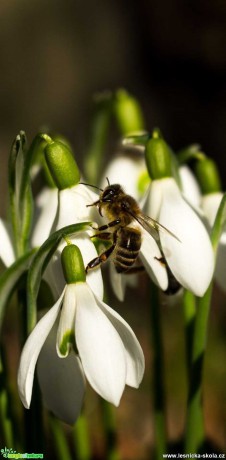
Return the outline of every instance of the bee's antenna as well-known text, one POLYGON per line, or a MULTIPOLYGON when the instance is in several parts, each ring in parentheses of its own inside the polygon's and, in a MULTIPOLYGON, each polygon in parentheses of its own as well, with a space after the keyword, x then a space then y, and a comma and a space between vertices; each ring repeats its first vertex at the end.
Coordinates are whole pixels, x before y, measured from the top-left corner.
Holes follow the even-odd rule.
POLYGON ((104 190, 94 185, 82 182, 79 182, 79 184, 89 186, 97 189, 101 191, 102 191, 104 190))
POLYGON ((110 186, 110 182, 108 177, 106 177, 107 183, 108 181, 108 186, 110 186))

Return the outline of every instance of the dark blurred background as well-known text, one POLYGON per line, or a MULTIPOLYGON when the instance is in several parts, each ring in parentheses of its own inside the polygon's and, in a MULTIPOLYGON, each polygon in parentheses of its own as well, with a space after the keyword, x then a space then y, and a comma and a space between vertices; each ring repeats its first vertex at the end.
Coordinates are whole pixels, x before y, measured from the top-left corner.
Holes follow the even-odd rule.
MULTIPOLYGON (((0 146, 2 169, 6 170, 5 164, 11 142, 20 129, 25 130, 30 141, 40 128, 46 125, 68 137, 74 148, 76 155, 84 154, 87 137, 93 94, 98 91, 124 87, 138 98, 143 108, 148 129, 158 125, 173 148, 178 149, 192 142, 200 142, 204 151, 217 159, 223 175, 225 163, 226 141, 226 50, 226 2, 222 0, 170 1, 149 1, 145 0, 125 2, 118 0, 107 2, 103 0, 90 1, 68 0, 0 0, 0 60, 1 64, 0 81, 0 146)), ((6 174, 1 174, 0 195, 6 187, 6 174)))
MULTIPOLYGON (((226 184, 226 2, 222 0, 190 0, 152 1, 144 0, 124 2, 120 0, 109 1, 49 0, 0 0, 0 159, 1 163, 0 194, 0 204, 2 212, 6 211, 7 164, 9 149, 14 138, 21 129, 25 130, 30 141, 41 128, 47 126, 67 137, 71 143, 77 157, 84 156, 87 146, 93 95, 102 90, 113 90, 123 87, 133 94, 140 102, 144 112, 147 129, 159 126, 169 144, 176 150, 194 142, 200 143, 204 151, 215 158, 219 165, 224 185, 226 184)), ((217 306, 212 312, 208 365, 209 369, 206 392, 207 433, 223 450, 226 438, 225 351, 225 296, 218 294, 217 306)), ((164 327, 169 329, 165 336, 168 369, 172 374, 167 384, 170 394, 168 427, 171 438, 178 439, 183 431, 185 396, 185 382, 178 374, 178 352, 181 348, 181 336, 174 331, 183 330, 182 310, 172 309, 165 310, 163 305, 164 327)), ((119 413, 119 436, 127 458, 146 458, 145 453, 138 450, 139 445, 149 445, 153 439, 153 428, 149 410, 144 412, 149 400, 144 398, 141 408, 139 391, 134 404, 134 390, 128 390, 119 413), (129 417, 133 407, 143 418, 138 418, 129 417), (127 437, 127 425, 131 431, 127 437)), ((146 352, 147 369, 151 363, 149 340, 143 333, 146 310, 139 315, 142 332, 138 335, 146 352)), ((138 318, 137 309, 130 307, 130 323, 133 327, 138 318)), ((149 394, 150 381, 146 375, 143 385, 143 392, 149 394)), ((138 321, 136 332, 140 332, 138 321)))

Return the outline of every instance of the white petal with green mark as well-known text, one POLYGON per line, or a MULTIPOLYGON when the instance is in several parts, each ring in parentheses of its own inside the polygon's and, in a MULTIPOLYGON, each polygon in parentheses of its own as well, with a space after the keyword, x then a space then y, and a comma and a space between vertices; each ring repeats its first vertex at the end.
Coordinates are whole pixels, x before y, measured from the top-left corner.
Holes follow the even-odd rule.
POLYGON ((76 284, 68 284, 65 289, 65 293, 63 301, 62 311, 61 312, 57 335, 57 352, 59 357, 63 358, 67 356, 71 348, 75 341, 74 332, 75 317, 76 303, 77 299, 76 298, 76 284))

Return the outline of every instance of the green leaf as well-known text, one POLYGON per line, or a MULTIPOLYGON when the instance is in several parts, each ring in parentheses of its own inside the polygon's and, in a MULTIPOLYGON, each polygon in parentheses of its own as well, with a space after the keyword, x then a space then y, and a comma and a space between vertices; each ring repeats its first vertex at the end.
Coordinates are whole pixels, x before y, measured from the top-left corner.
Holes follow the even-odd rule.
POLYGON ((2 323, 4 318, 5 310, 7 304, 10 297, 14 291, 21 277, 28 268, 33 257, 37 249, 33 249, 23 256, 15 261, 0 277, 0 328, 1 330, 2 323))
POLYGON ((14 245, 16 254, 19 257, 26 253, 27 250, 29 233, 31 225, 32 213, 32 199, 30 181, 28 177, 26 184, 26 188, 23 196, 21 195, 21 191, 23 184, 23 180, 26 155, 27 150, 25 133, 22 130, 15 139, 11 150, 9 162, 9 179, 10 201, 10 210, 14 241, 14 245))
POLYGON ((226 223, 226 193, 225 193, 222 198, 214 223, 211 233, 211 239, 214 251, 216 253, 221 235, 224 230, 226 223))
POLYGON ((66 226, 61 229, 50 235, 50 236, 39 249, 36 254, 28 272, 27 289, 28 320, 28 334, 32 330, 36 323, 37 304, 36 306, 37 297, 41 281, 42 275, 45 269, 63 237, 67 235, 71 235, 75 233, 83 231, 92 224, 89 222, 84 222, 66 226))
POLYGON ((14 240, 14 244, 16 255, 20 257, 27 252, 32 221, 33 211, 33 199, 31 189, 31 183, 30 172, 32 166, 39 156, 40 159, 47 142, 45 138, 40 133, 35 137, 29 149, 27 147, 27 143, 25 134, 22 130, 14 140, 10 155, 9 164, 9 179, 10 201, 10 209, 14 240))

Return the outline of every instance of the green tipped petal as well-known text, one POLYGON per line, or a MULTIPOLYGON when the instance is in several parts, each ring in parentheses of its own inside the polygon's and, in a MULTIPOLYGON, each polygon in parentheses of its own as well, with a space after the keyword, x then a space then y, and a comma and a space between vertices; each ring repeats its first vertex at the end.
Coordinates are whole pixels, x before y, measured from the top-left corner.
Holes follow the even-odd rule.
POLYGON ((203 194, 213 193, 218 192, 222 190, 221 180, 219 174, 216 164, 212 159, 208 158, 204 158, 204 159, 197 162, 195 170, 196 175, 203 194))
POLYGON ((83 259, 80 250, 76 245, 70 244, 63 249, 61 256, 62 266, 66 283, 68 284, 72 284, 78 282, 85 282, 86 278, 85 269, 83 259))
POLYGON ((61 190, 71 187, 79 183, 80 177, 80 173, 72 153, 70 149, 63 143, 58 141, 49 141, 49 142, 45 149, 45 156, 48 167, 54 181, 57 187, 61 190))
POLYGON ((63 337, 59 346, 59 351, 61 356, 67 356, 71 347, 75 347, 75 337, 74 330, 69 330, 65 332, 63 337))
POLYGON ((167 144, 161 137, 161 135, 158 129, 155 129, 153 132, 152 137, 147 143, 145 151, 145 155, 147 167, 149 174, 152 179, 160 179, 166 177, 172 177, 171 150, 167 144))

